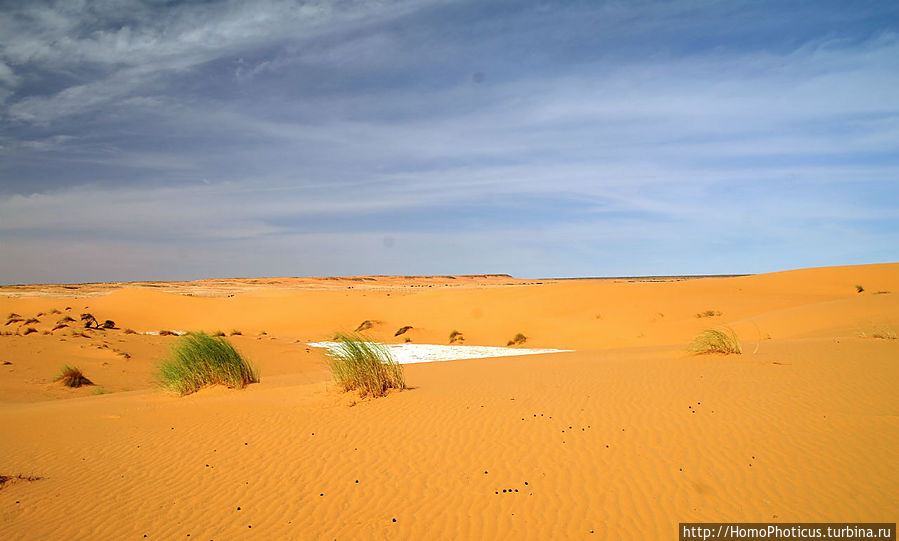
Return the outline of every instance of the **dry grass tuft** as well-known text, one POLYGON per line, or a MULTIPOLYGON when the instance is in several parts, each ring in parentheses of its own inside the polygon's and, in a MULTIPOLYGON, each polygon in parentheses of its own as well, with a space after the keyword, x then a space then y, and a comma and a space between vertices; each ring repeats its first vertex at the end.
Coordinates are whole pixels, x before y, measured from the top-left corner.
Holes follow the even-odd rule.
POLYGON ((524 334, 520 333, 518 333, 512 340, 508 341, 507 346, 511 346, 523 344, 526 342, 527 338, 524 334))
POLYGON ((67 324, 67 323, 76 321, 75 319, 69 316, 65 316, 57 320, 56 324, 58 325, 67 324))
POLYGON ((896 340, 898 336, 896 330, 892 325, 885 323, 882 324, 872 325, 865 331, 859 332, 860 336, 864 338, 869 336, 872 338, 886 340, 896 340))
POLYGON ((404 326, 402 327, 396 331, 394 336, 399 336, 414 328, 411 326, 404 326))
POLYGON ((36 328, 32 327, 27 327, 22 333, 22 335, 27 335, 38 332, 36 328))
POLYGON ((697 354, 721 353, 724 354, 742 354, 742 349, 737 337, 733 330, 728 329, 729 333, 711 329, 704 331, 694 339, 688 346, 688 350, 697 354))
POLYGON ((242 334, 241 330, 233 329, 230 333, 231 336, 241 336, 242 334))
POLYGON ((32 475, 26 476, 20 474, 12 476, 0 475, 0 489, 2 489, 5 485, 14 483, 18 481, 32 482, 43 479, 42 477, 32 475))
POLYGON ((178 336, 180 335, 176 332, 169 330, 167 330, 163 329, 165 330, 160 330, 158 333, 159 336, 178 336))
POLYGON ((60 374, 53 381, 61 381, 65 386, 75 388, 87 385, 94 385, 87 377, 86 378, 80 369, 76 367, 68 365, 64 365, 61 369, 60 374))
POLYGON ((712 310, 707 310, 696 314, 697 319, 698 318, 711 317, 721 316, 723 312, 712 310))
POLYGON ((127 328, 123 330, 124 334, 136 334, 138 333, 134 330, 130 328, 127 328))
POLYGON ((375 322, 370 320, 366 320, 361 323, 360 323, 358 327, 353 331, 357 333, 362 332, 371 328, 374 326, 375 322))
POLYGON ((464 342, 464 337, 463 335, 460 331, 454 330, 450 333, 449 338, 449 343, 452 344, 456 342, 464 342))

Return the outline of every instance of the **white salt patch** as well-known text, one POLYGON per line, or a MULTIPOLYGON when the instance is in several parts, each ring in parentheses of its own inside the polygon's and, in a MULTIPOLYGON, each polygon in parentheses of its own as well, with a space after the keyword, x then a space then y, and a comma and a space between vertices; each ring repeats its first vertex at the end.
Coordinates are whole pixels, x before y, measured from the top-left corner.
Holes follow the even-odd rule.
MULTIPOLYGON (((547 349, 529 349, 504 347, 420 344, 405 343, 403 344, 385 344, 396 361, 401 364, 422 363, 439 361, 524 355, 564 352, 573 350, 547 349)), ((309 346, 324 348, 332 352, 336 352, 340 343, 325 341, 308 343, 309 346)))

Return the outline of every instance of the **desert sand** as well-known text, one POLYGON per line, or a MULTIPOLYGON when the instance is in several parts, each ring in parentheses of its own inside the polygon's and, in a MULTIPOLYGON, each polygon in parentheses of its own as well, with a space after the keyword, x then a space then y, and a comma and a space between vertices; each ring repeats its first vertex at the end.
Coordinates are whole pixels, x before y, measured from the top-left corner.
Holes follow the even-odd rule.
POLYGON ((521 280, 506 276, 302 278, 207 280, 201 282, 0 286, 0 316, 15 312, 22 319, 0 329, 0 475, 12 477, 0 487, 0 539, 473 539, 676 539, 678 522, 895 522, 899 499, 899 263, 810 269, 725 278, 521 280), (305 345, 367 323, 370 337, 387 343, 448 344, 451 331, 462 333, 466 345, 503 346, 519 332, 528 337, 520 347, 565 349, 569 352, 404 365, 408 389, 375 400, 340 391, 331 381, 323 350, 305 345), (211 387, 183 398, 157 389, 152 381, 155 367, 178 337, 157 335, 160 330, 224 332, 261 369, 262 381, 241 390, 211 387), (740 337, 743 355, 695 355, 685 347, 703 329, 727 327, 740 337), (73 389, 51 381, 64 363, 77 365, 96 385, 73 389), (80 313, 114 321, 116 329, 83 331, 80 313), (53 331, 66 314, 77 320, 53 331))

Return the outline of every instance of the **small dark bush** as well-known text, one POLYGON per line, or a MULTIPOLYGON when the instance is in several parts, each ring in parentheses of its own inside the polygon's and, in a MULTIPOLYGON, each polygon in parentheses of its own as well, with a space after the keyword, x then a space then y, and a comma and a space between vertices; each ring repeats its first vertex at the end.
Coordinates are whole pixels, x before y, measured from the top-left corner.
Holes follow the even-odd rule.
POLYGON ((507 343, 507 346, 511 346, 518 345, 525 343, 527 339, 527 337, 521 333, 518 333, 514 338, 507 343))
POLYGON ((53 381, 62 381, 63 384, 69 387, 77 388, 86 385, 94 385, 88 378, 86 378, 79 368, 68 365, 64 365, 61 370, 60 374, 53 381))

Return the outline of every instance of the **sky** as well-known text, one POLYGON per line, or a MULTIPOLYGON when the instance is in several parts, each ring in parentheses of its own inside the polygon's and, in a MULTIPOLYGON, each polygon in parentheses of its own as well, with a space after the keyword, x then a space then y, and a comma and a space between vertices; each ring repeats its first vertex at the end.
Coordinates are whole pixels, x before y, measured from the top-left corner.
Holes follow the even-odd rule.
POLYGON ((899 3, 827 1, 649 1, 215 0, 188 2, 162 0, 0 1, 0 283, 183 280, 216 277, 506 273, 525 278, 766 272, 807 267, 899 261, 899 3))

